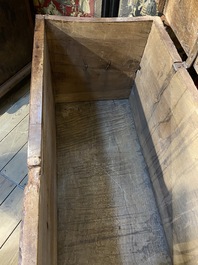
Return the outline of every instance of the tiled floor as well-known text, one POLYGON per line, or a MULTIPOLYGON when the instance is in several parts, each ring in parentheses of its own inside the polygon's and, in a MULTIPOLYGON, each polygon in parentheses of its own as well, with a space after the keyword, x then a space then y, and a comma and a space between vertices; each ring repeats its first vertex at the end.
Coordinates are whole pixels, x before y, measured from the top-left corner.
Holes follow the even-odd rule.
POLYGON ((14 265, 18 264, 18 255, 21 218, 23 201, 23 196, 24 188, 27 182, 27 165, 26 161, 27 151, 28 124, 29 114, 29 91, 30 85, 29 80, 26 80, 17 91, 5 99, 0 101, 0 265, 14 265))

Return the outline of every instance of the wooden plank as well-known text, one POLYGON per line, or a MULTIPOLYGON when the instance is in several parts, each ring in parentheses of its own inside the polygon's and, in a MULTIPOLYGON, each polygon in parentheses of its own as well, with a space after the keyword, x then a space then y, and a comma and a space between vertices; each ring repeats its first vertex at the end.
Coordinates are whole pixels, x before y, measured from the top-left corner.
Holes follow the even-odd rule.
POLYGON ((25 118, 29 112, 29 93, 27 93, 8 109, 7 109, 5 113, 0 116, 0 121, 1 125, 0 132, 0 143, 5 137, 5 136, 9 134, 21 121, 21 120, 25 118))
POLYGON ((152 31, 147 44, 141 63, 141 69, 137 74, 134 88, 131 95, 132 107, 134 114, 136 126, 146 162, 148 166, 163 224, 170 250, 172 254, 174 264, 193 264, 198 258, 197 246, 198 236, 197 215, 198 217, 197 197, 196 193, 198 188, 197 178, 198 170, 198 159, 197 155, 198 139, 197 90, 186 70, 182 67, 175 73, 171 66, 174 57, 170 48, 169 51, 170 54, 164 53, 164 47, 158 44, 155 31, 152 31), (163 54, 165 64, 161 64, 160 54, 163 54), (158 46, 158 51, 154 48, 158 46), (156 52, 153 58, 153 52, 156 52))
POLYGON ((40 182, 41 172, 40 164, 41 156, 41 137, 42 111, 43 89, 43 72, 44 50, 44 20, 41 16, 37 18, 35 28, 34 42, 32 66, 31 85, 30 108, 29 132, 28 143, 28 164, 29 168, 28 173, 29 182, 25 189, 24 197, 23 216, 22 229, 21 233, 20 246, 20 257, 19 264, 23 265, 30 264, 37 264, 38 248, 38 233, 39 211, 40 182))
POLYGON ((10 179, 5 178, 0 172, 0 206, 7 197, 13 190, 16 186, 17 185, 9 180, 10 179))
POLYGON ((27 76, 30 74, 31 70, 31 63, 28 64, 21 69, 14 75, 4 83, 0 86, 0 98, 1 98, 7 93, 15 87, 16 87, 17 84, 21 81, 27 76))
POLYGON ((19 184, 21 188, 22 187, 24 189, 28 182, 28 176, 27 174, 19 184))
POLYGON ((0 229, 0 249, 13 231, 19 223, 21 219, 21 215, 23 196, 23 190, 17 187, 16 187, 9 196, 3 203, 0 207, 0 217, 1 215, 0 222, 1 222, 0 229))
POLYGON ((28 183, 25 189, 25 194, 23 216, 23 222, 20 246, 20 259, 19 264, 26 265, 44 264, 57 265, 57 256, 56 219, 56 171, 55 126, 54 99, 51 81, 51 73, 44 27, 44 17, 38 16, 36 23, 34 47, 33 60, 32 80, 31 87, 30 114, 30 128, 28 146, 28 183))
POLYGON ((82 92, 84 100, 117 98, 117 97, 126 98, 129 96, 131 86, 133 81, 141 59, 151 27, 152 21, 149 17, 144 20, 136 19, 131 20, 121 19, 112 19, 106 24, 104 19, 80 20, 74 20, 62 18, 54 19, 50 19, 46 17, 47 27, 47 37, 48 41, 53 75, 52 76, 53 86, 56 91, 56 100, 59 101, 69 100, 67 101, 80 100, 82 92), (65 94, 71 95, 71 99, 65 98, 65 94))
POLYGON ((170 1, 166 1, 166 5, 164 11, 164 13, 168 22, 176 35, 180 43, 187 54, 188 55, 189 55, 194 46, 197 39, 197 35, 198 15, 197 17, 198 11, 198 7, 197 0, 181 1, 174 0, 170 1))
POLYGON ((128 100, 110 100, 96 102, 61 104, 56 105, 58 182, 58 264, 65 264, 69 265, 78 263, 82 265, 95 263, 93 264, 100 265, 102 260, 103 265, 149 264, 155 265, 164 264, 171 264, 167 249, 167 245, 156 204, 149 177, 137 137, 128 100))
POLYGON ((38 264, 37 260, 38 246, 38 233, 39 211, 39 203, 40 181, 41 174, 40 167, 34 167, 29 170, 28 174, 29 182, 25 189, 24 196, 23 206, 22 221, 22 225, 20 238, 19 259, 19 264, 38 264))
POLYGON ((6 175, 9 179, 13 181, 17 184, 19 184, 24 178, 26 174, 27 176, 28 171, 27 166, 27 144, 25 144, 19 151, 11 160, 3 169, 1 172, 6 175))
POLYGON ((42 137, 43 141, 42 148, 42 153, 41 170, 42 176, 40 184, 40 199, 41 201, 39 211, 39 239, 38 246, 39 244, 38 255, 38 264, 42 264, 57 265, 57 200, 56 169, 56 134, 55 111, 55 106, 53 90, 52 86, 51 73, 50 63, 49 59, 48 46, 45 38, 44 65, 44 73, 43 80, 44 78, 43 110, 43 114, 42 137))
POLYGON ((13 105, 22 97, 27 93, 29 92, 30 84, 29 78, 20 83, 19 89, 16 90, 18 91, 13 91, 8 95, 7 95, 2 99, 0 99, 0 117, 6 113, 12 106, 13 105))
POLYGON ((3 1, 0 6, 0 21, 1 29, 0 34, 1 38, 0 63, 0 85, 1 85, 20 70, 31 61, 32 47, 33 31, 32 22, 28 14, 27 9, 27 1, 23 0, 20 5, 14 0, 8 1, 3 1))
POLYGON ((28 115, 8 134, 0 143, 0 170, 2 170, 5 165, 9 162, 27 141, 28 133, 28 122, 29 118, 28 115))
POLYGON ((3 247, 0 251, 0 263, 4 265, 17 265, 18 263, 19 245, 20 226, 20 225, 20 223, 10 236, 6 242, 3 247))

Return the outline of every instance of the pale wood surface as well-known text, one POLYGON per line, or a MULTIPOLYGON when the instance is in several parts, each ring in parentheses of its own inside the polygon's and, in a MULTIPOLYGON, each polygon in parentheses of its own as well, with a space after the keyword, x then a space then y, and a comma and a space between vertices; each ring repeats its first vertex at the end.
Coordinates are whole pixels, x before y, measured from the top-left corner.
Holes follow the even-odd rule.
POLYGON ((2 204, 5 199, 6 199, 16 186, 17 185, 10 180, 6 178, 0 173, 0 205, 2 204))
POLYGON ((55 114, 55 106, 54 97, 51 78, 51 73, 47 42, 45 42, 44 61, 44 68, 43 109, 42 134, 42 142, 43 140, 42 149, 41 175, 40 190, 40 197, 39 220, 39 239, 38 246, 39 244, 38 257, 38 264, 57 265, 57 205, 56 168, 56 137, 55 114))
POLYGON ((25 80, 18 88, 18 91, 12 93, 0 101, 0 169, 1 167, 0 174, 0 264, 7 265, 18 265, 19 241, 19 234, 21 219, 21 214, 23 195, 23 190, 27 180, 27 148, 28 118, 29 80, 25 80))
POLYGON ((16 183, 17 184, 19 184, 23 178, 27 175, 28 172, 27 167, 27 142, 10 161, 3 169, 1 172, 6 175, 9 176, 11 176, 12 181, 16 183))
POLYGON ((8 109, 12 107, 20 98, 25 96, 29 91, 30 84, 30 80, 27 79, 20 83, 20 89, 17 89, 17 91, 13 91, 9 94, 5 95, 1 100, 0 98, 0 117, 6 113, 8 109))
POLYGON ((20 123, 20 127, 19 125, 14 128, 0 143, 0 155, 1 153, 0 160, 0 170, 4 169, 3 168, 12 158, 21 148, 26 142, 27 144, 28 130, 28 123, 29 117, 27 114, 26 116, 20 123))
POLYGON ((197 90, 186 70, 182 67, 177 72, 173 69, 172 64, 177 57, 174 50, 163 41, 164 38, 162 34, 157 34, 157 28, 153 27, 141 62, 141 68, 136 77, 135 84, 131 95, 132 107, 137 130, 146 162, 149 170, 163 223, 170 251, 172 252, 174 264, 185 264, 194 265, 198 258, 197 244, 198 240, 198 218, 197 194, 198 186, 197 180, 198 170, 198 117, 197 113, 198 105, 197 99, 198 97, 197 90))
POLYGON ((30 115, 28 149, 28 169, 29 179, 25 191, 22 228, 20 244, 20 257, 19 264, 28 265, 42 264, 53 265, 57 265, 57 242, 56 233, 57 229, 56 224, 57 217, 56 216, 56 154, 55 145, 56 143, 55 130, 54 98, 51 80, 51 73, 44 27, 44 18, 40 15, 36 23, 33 59, 32 66, 31 96, 30 103, 30 115))
POLYGON ((56 104, 57 140, 58 184, 58 264, 81 264, 116 265, 143 264, 148 265, 171 264, 168 254, 166 242, 150 181, 137 137, 128 100, 106 101, 80 103, 56 104))
MULTIPOLYGON (((5 111, 4 112, 3 116, 0 117, 0 125, 1 123, 0 132, 0 141, 2 141, 5 136, 11 132, 17 125, 21 120, 27 116, 29 112, 29 92, 27 92, 24 96, 19 99, 16 103, 7 110, 5 111)), ((29 86, 29 84, 26 85, 29 86)))
POLYGON ((21 220, 22 201, 23 199, 23 190, 17 187, 16 187, 9 196, 0 207, 0 223, 1 221, 0 230, 0 247, 1 249, 3 245, 12 232, 20 222, 21 220))
POLYGON ((172 0, 170 1, 166 1, 165 10, 164 8, 164 13, 168 22, 175 33, 180 43, 187 54, 189 56, 190 52, 193 48, 197 39, 198 27, 198 4, 197 0, 181 1, 176 0, 172 0))
POLYGON ((2 265, 17 265, 18 263, 19 244, 20 227, 20 222, 13 232, 5 243, 3 247, 0 251, 0 261, 2 265))
POLYGON ((46 17, 47 33, 50 55, 50 59, 53 73, 52 78, 53 86, 56 92, 56 101, 60 102, 67 101, 81 101, 101 99, 127 98, 130 93, 130 89, 140 62, 141 58, 151 27, 152 21, 149 17, 145 19, 134 19, 130 22, 125 19, 99 19, 75 20, 63 18, 59 18, 53 17, 51 20, 46 17))

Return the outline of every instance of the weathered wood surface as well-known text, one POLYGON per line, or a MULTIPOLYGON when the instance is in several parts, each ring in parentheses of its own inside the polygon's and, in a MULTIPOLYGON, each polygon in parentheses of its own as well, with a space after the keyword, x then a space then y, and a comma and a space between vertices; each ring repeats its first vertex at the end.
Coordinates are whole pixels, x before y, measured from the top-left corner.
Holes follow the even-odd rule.
POLYGON ((6 265, 17 265, 18 263, 19 244, 20 227, 20 223, 13 232, 12 234, 5 243, 3 247, 0 251, 0 258, 1 264, 6 265))
POLYGON ((58 185, 58 265, 82 264, 110 265, 141 264, 149 265, 171 264, 168 254, 166 242, 150 181, 137 137, 128 100, 105 101, 82 103, 56 104, 57 138, 58 185))
POLYGON ((20 5, 14 0, 8 1, 1 1, 0 8, 0 26, 1 24, 0 37, 1 48, 0 51, 0 85, 1 85, 20 70, 31 61, 32 48, 33 30, 33 24, 31 18, 28 13, 30 8, 28 2, 23 0, 20 5))
POLYGON ((9 195, 14 189, 16 187, 15 183, 12 182, 0 173, 0 206, 3 202, 9 195))
POLYGON ((25 191, 22 230, 20 244, 20 257, 19 264, 25 265, 48 264, 56 265, 56 246, 57 242, 56 235, 56 181, 55 136, 54 98, 51 84, 50 67, 44 27, 44 19, 41 15, 37 20, 36 25, 34 46, 32 76, 31 89, 29 134, 28 149, 28 169, 29 179, 25 191))
POLYGON ((28 122, 29 116, 27 115, 20 123, 20 127, 19 125, 14 128, 0 143, 0 169, 1 171, 4 167, 13 157, 21 148, 21 147, 27 143, 28 133, 28 122))
POLYGON ((198 246, 198 213, 197 198, 198 184, 197 180, 198 170, 198 117, 197 113, 198 105, 198 97, 197 90, 186 70, 182 66, 177 73, 170 67, 175 59, 175 51, 163 41, 163 35, 154 34, 153 28, 149 37, 141 63, 141 68, 136 77, 135 84, 131 97, 137 131, 143 150, 144 155, 150 174, 157 200, 158 205, 170 250, 172 254, 174 264, 185 264, 194 265, 198 257, 197 244, 198 246))
POLYGON ((194 46, 197 39, 198 29, 198 5, 197 0, 191 0, 187 1, 183 0, 181 1, 175 0, 171 0, 173 1, 166 1, 165 10, 164 8, 164 13, 168 22, 175 33, 183 48, 187 54, 188 55, 189 55, 194 46))
POLYGON ((3 169, 1 172, 5 175, 10 177, 11 180, 18 185, 23 179, 27 174, 27 142, 15 155, 3 169))
POLYGON ((0 176, 0 242, 0 264, 16 265, 18 260, 19 246, 19 231, 21 219, 21 214, 24 186, 26 183, 25 171, 27 174, 27 148, 25 143, 27 142, 28 126, 28 96, 29 84, 28 80, 24 80, 17 89, 17 92, 13 91, 10 95, 7 95, 4 99, 0 101, 0 155, 1 159, 0 176))
POLYGON ((28 115, 29 111, 29 92, 28 92, 20 99, 0 117, 0 121, 1 125, 0 130, 0 141, 2 141, 10 132, 10 131, 14 130, 17 125, 28 115))
POLYGON ((56 135, 55 112, 55 106, 54 97, 51 78, 51 73, 47 42, 45 42, 44 61, 44 68, 43 107, 42 142, 41 172, 40 193, 40 197, 39 220, 39 238, 38 247, 39 245, 38 254, 38 264, 42 264, 57 265, 57 196, 56 189, 57 191, 56 182, 56 135))
POLYGON ((68 18, 53 17, 53 19, 46 17, 47 29, 47 36, 49 47, 52 70, 52 76, 53 86, 56 92, 56 101, 60 102, 67 101, 81 101, 101 99, 127 98, 130 93, 130 89, 141 59, 151 27, 152 22, 151 18, 144 19, 131 19, 131 22, 124 19, 81 19, 75 20, 68 18))
MULTIPOLYGON (((3 114, 4 116, 6 112, 16 104, 18 100, 19 100, 26 95, 29 91, 29 86, 30 88, 29 81, 25 80, 21 82, 20 87, 21 88, 16 91, 13 91, 3 97, 3 99, 0 99, 0 118, 3 114)), ((15 110, 16 112, 16 109, 15 110)))
POLYGON ((1 221, 0 230, 0 249, 1 249, 13 231, 20 222, 21 220, 21 215, 23 196, 23 190, 17 187, 16 187, 10 195, 6 199, 0 207, 0 223, 1 221))

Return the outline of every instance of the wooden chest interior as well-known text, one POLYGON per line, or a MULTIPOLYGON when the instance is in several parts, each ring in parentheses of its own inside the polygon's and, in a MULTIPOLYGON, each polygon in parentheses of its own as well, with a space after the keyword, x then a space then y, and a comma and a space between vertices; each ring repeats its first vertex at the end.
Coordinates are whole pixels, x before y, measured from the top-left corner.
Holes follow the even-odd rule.
POLYGON ((42 16, 37 16, 35 34, 32 70, 28 157, 29 179, 25 192, 23 220, 20 247, 20 264, 97 265, 109 265, 150 264, 154 265, 171 264, 193 264, 198 257, 198 209, 197 202, 198 180, 198 157, 197 153, 198 141, 198 94, 194 85, 162 23, 159 18, 95 19, 78 19, 42 16))

